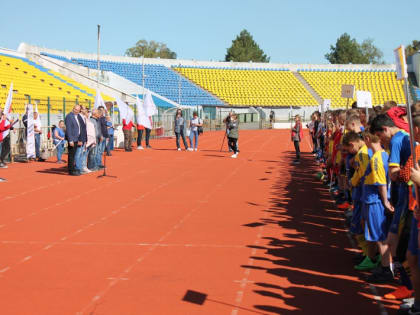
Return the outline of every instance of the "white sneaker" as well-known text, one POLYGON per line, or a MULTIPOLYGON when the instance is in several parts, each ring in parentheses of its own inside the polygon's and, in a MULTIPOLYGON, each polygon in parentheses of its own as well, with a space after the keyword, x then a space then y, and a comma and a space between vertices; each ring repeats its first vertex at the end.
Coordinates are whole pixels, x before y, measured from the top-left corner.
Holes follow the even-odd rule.
POLYGON ((181 148, 178 148, 177 151, 181 151, 181 148))
POLYGON ((87 168, 87 167, 83 169, 83 172, 89 173, 93 172, 87 168))
POLYGON ((138 146, 137 149, 138 150, 142 150, 145 149, 141 146, 138 146))
POLYGON ((237 158, 237 154, 234 154, 230 157, 233 158, 237 158))
POLYGON ((186 149, 189 151, 193 151, 193 149, 191 148, 186 149))
POLYGON ((198 151, 197 148, 194 148, 194 151, 198 151))

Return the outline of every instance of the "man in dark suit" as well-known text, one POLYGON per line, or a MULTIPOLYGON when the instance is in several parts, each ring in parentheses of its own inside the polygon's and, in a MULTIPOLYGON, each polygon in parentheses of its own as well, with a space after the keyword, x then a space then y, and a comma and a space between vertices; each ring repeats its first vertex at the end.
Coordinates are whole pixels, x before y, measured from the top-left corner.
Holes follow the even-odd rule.
POLYGON ((66 131, 65 132, 65 137, 68 142, 68 170, 69 174, 73 176, 77 176, 81 175, 80 172, 75 169, 75 158, 77 147, 83 145, 79 140, 81 132, 81 127, 79 117, 80 109, 80 105, 74 105, 72 112, 68 114, 65 118, 66 131))
POLYGON ((83 171, 83 160, 85 157, 87 138, 87 132, 86 125, 85 121, 83 117, 83 113, 86 109, 85 108, 81 106, 80 110, 82 111, 77 116, 79 123, 80 128, 80 132, 78 142, 82 145, 78 145, 76 150, 75 161, 75 167, 76 171, 82 174, 83 174, 87 173, 83 171))

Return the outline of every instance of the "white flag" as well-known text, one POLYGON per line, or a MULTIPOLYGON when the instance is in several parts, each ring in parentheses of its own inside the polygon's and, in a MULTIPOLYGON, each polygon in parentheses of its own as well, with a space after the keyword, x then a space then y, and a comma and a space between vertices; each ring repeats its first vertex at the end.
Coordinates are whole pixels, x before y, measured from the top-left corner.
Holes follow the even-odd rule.
MULTIPOLYGON (((13 82, 11 82, 11 83, 8 96, 6 100, 3 112, 7 118, 10 118, 11 108, 13 93, 13 82)), ((7 130, 5 130, 2 134, 3 139, 7 137, 10 131, 9 129, 7 130)), ((6 118, 5 124, 5 126, 8 126, 10 124, 8 120, 6 118)))
POLYGON ((102 98, 99 88, 98 90, 97 88, 95 100, 94 107, 96 110, 99 106, 103 106, 105 109, 106 111, 106 107, 103 99, 102 98))
POLYGON ((126 122, 128 125, 131 121, 132 123, 134 119, 134 114, 133 110, 130 106, 126 106, 128 107, 128 112, 126 120, 126 122))
POLYGON ((39 129, 41 129, 41 117, 39 112, 38 109, 37 103, 35 103, 35 108, 34 113, 35 111, 38 115, 37 114, 37 119, 34 120, 34 122, 35 126, 39 129))
POLYGON ((154 102, 150 91, 149 90, 146 94, 144 101, 144 108, 146 115, 146 116, 150 117, 156 114, 158 114, 158 111, 154 102))
POLYGON ((143 104, 141 104, 139 98, 137 97, 136 96, 137 115, 137 124, 144 126, 145 128, 152 129, 152 126, 149 118, 146 114, 143 104))
POLYGON ((10 86, 8 97, 7 96, 6 102, 4 108, 4 114, 7 116, 5 117, 9 117, 11 112, 11 108, 13 93, 13 81, 10 86))
POLYGON ((35 147, 34 126, 33 107, 30 103, 27 106, 27 137, 26 150, 27 158, 35 158, 35 147))
POLYGON ((119 112, 120 112, 120 118, 121 120, 125 119, 127 124, 129 123, 128 119, 129 113, 129 108, 127 104, 120 99, 118 98, 116 98, 116 100, 119 112))

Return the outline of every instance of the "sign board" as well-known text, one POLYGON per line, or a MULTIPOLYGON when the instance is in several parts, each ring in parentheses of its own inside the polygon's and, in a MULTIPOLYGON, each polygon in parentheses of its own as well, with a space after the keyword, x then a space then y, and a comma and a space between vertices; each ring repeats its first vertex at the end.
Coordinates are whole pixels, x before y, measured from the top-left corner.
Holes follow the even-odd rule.
POLYGON ((371 92, 367 91, 357 91, 356 95, 357 97, 357 104, 358 108, 371 108, 373 107, 372 100, 371 92))
POLYGON ((342 85, 341 96, 341 97, 345 98, 349 98, 349 99, 354 97, 355 86, 353 85, 342 85))
POLYGON ((401 45, 401 46, 394 50, 395 58, 396 62, 397 80, 402 80, 408 78, 407 67, 405 55, 405 49, 403 45, 401 45))

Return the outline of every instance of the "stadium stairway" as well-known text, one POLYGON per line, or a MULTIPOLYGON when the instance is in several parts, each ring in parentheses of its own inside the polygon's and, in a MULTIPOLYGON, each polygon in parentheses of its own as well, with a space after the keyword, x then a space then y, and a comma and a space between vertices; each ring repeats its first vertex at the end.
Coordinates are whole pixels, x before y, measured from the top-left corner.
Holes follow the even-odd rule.
POLYGON ((309 84, 298 72, 294 71, 292 71, 293 75, 297 78, 306 89, 315 99, 318 103, 318 104, 322 104, 323 103, 323 99, 309 84))

